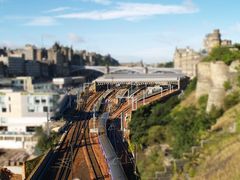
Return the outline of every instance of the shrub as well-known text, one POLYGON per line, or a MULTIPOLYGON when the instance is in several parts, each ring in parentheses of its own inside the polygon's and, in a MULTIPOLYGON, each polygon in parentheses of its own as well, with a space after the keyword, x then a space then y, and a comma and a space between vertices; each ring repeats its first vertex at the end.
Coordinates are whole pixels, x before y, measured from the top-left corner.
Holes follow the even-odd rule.
POLYGON ((49 149, 53 147, 54 147, 57 142, 59 138, 58 134, 55 132, 51 132, 50 136, 48 137, 45 133, 42 128, 37 128, 36 133, 37 138, 38 136, 38 141, 36 146, 35 149, 35 153, 37 154, 41 154, 48 150, 49 149))
POLYGON ((184 97, 187 97, 190 93, 196 89, 197 82, 197 78, 196 77, 192 79, 188 85, 184 92, 184 97))
POLYGON ((232 92, 233 93, 227 95, 224 99, 224 106, 225 110, 226 110, 232 107, 240 102, 240 95, 239 91, 236 91, 232 92))
POLYGON ((206 62, 215 61, 223 61, 225 64, 230 65, 232 61, 233 61, 240 58, 240 52, 239 50, 235 51, 233 51, 228 47, 217 47, 213 49, 210 53, 203 61, 208 61, 206 62))
POLYGON ((158 125, 156 126, 152 126, 148 131, 147 141, 148 145, 154 144, 157 143, 161 143, 165 141, 165 138, 164 127, 158 125))
POLYGON ((230 81, 225 81, 224 83, 224 87, 226 91, 232 89, 232 86, 230 81))

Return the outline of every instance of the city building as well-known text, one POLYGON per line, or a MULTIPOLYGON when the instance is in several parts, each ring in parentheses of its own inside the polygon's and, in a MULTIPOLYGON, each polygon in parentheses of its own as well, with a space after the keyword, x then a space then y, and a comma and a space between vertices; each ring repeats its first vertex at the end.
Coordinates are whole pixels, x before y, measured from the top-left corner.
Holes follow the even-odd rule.
POLYGON ((55 86, 51 83, 33 83, 32 77, 19 77, 12 79, 11 84, 12 84, 11 88, 0 89, 0 148, 9 149, 24 149, 31 154, 34 150, 37 141, 34 136, 36 127, 42 126, 46 129, 49 125, 48 121, 51 117, 55 116, 55 113, 64 108, 66 103, 62 103, 68 99, 68 94, 59 94, 56 90, 55 86))
POLYGON ((173 62, 174 60, 174 68, 178 68, 182 70, 183 73, 192 78, 196 76, 197 72, 196 71, 197 68, 196 67, 199 62, 209 53, 211 52, 214 47, 223 46, 232 46, 232 44, 231 40, 222 40, 221 38, 221 34, 219 29, 215 29, 212 33, 207 34, 204 39, 204 50, 198 52, 188 47, 184 49, 180 49, 176 48, 174 55, 173 62))
POLYGON ((31 60, 32 61, 37 59, 37 51, 35 46, 28 44, 27 45, 26 44, 23 52, 24 56, 25 61, 26 60, 31 60))
POLYGON ((24 59, 20 57, 8 56, 0 56, 0 62, 2 62, 7 68, 6 72, 8 75, 9 76, 17 76, 24 75, 25 71, 24 63, 24 59))
POLYGON ((33 89, 32 77, 18 77, 14 79, 13 78, 11 84, 14 89, 24 91, 33 92, 34 87, 33 89))
POLYGON ((207 34, 204 40, 204 46, 205 50, 209 53, 214 47, 221 46, 230 46, 232 45, 232 41, 230 40, 222 40, 221 38, 221 34, 219 29, 215 29, 212 33, 207 34))
POLYGON ((0 62, 0 78, 5 76, 3 75, 5 74, 4 71, 4 66, 3 62, 0 62))
POLYGON ((40 63, 40 69, 41 77, 49 77, 49 65, 46 63, 40 63))
POLYGON ((69 77, 57 78, 53 78, 53 83, 56 87, 61 88, 66 87, 73 86, 77 85, 82 84, 85 82, 85 77, 81 76, 76 76, 78 77, 69 77))
POLYGON ((33 152, 34 148, 36 144, 36 139, 34 136, 36 127, 46 126, 50 117, 54 115, 54 111, 57 107, 58 101, 60 98, 60 94, 53 92, 34 92, 20 91, 13 89, 2 89, 0 92, 0 115, 0 148, 9 149, 26 149, 29 153, 33 152))
POLYGON ((203 57, 203 55, 199 53, 188 47, 185 49, 176 49, 174 55, 174 67, 178 69, 181 69, 183 73, 192 78, 196 76, 197 72, 196 71, 196 65, 200 62, 203 57))
POLYGON ((35 77, 40 77, 41 75, 41 66, 39 62, 35 61, 28 60, 26 61, 25 62, 25 75, 35 77))

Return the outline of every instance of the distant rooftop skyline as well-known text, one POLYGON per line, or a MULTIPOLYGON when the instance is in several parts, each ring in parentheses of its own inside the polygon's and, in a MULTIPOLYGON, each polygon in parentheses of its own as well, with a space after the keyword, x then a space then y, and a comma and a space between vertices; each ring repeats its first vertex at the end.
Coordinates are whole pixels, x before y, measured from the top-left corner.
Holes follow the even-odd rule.
POLYGON ((164 61, 172 60, 174 51, 176 47, 182 48, 189 46, 197 50, 203 47, 203 39, 206 34, 217 28, 221 30, 223 39, 230 39, 234 42, 240 42, 240 20, 237 15, 239 10, 240 1, 234 0, 230 1, 208 0, 118 0, 45 0, 31 1, 9 0, 0 0, 0 46, 7 46, 13 48, 18 47, 22 47, 26 44, 33 44, 39 47, 43 46, 50 47, 56 40, 64 45, 72 46, 76 50, 80 50, 85 49, 89 51, 94 51, 103 54, 110 54, 121 62, 136 62, 141 60, 145 63, 160 63, 164 61))

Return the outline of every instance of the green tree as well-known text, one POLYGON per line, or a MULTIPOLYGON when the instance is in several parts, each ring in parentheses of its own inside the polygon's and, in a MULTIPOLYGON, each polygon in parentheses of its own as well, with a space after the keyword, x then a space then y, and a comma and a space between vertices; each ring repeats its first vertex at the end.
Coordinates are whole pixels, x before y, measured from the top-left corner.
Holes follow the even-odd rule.
POLYGON ((164 127, 157 125, 156 126, 152 126, 148 131, 147 141, 148 145, 154 144, 158 143, 156 144, 162 143, 164 142, 166 138, 165 139, 165 134, 164 127))
POLYGON ((181 153, 188 151, 192 146, 197 144, 198 135, 199 129, 199 123, 197 119, 196 120, 197 109, 194 107, 187 107, 189 108, 184 108, 177 112, 173 115, 173 119, 174 119, 171 124, 172 126, 172 133, 174 138, 173 145, 173 153, 175 157, 179 157, 183 154, 181 153))
POLYGON ((213 49, 210 53, 204 60, 205 61, 223 61, 225 64, 230 65, 232 61, 233 61, 240 58, 240 52, 239 50, 235 51, 231 50, 230 47, 225 47, 219 46, 221 47, 217 47, 213 49))
POLYGON ((53 147, 54 147, 57 142, 59 138, 58 134, 55 132, 51 132, 49 138, 47 135, 43 130, 42 127, 40 127, 36 129, 36 136, 38 137, 38 141, 36 146, 35 151, 37 154, 41 154, 48 150, 49 149, 53 147))

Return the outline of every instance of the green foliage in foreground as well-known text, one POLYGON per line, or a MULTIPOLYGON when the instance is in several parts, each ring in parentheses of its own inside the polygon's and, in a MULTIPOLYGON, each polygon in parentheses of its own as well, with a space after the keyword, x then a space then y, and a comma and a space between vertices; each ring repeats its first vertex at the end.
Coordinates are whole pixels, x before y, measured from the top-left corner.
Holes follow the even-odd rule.
POLYGON ((230 47, 217 47, 213 49, 210 53, 210 54, 203 60, 207 62, 216 61, 223 61, 225 64, 230 65, 232 61, 239 59, 240 59, 240 51, 238 46, 236 46, 234 47, 237 49, 233 50, 232 51, 230 47))
POLYGON ((236 90, 231 93, 227 95, 226 96, 224 99, 224 106, 225 110, 226 110, 232 107, 240 102, 240 92, 237 90, 236 90))
MULTIPOLYGON (((141 177, 146 179, 154 176, 156 171, 161 171, 164 157, 163 154, 157 154, 148 150, 154 147, 159 147, 158 153, 163 153, 160 149, 159 144, 168 144, 172 149, 170 153, 172 155, 176 158, 181 158, 185 152, 189 152, 192 146, 199 144, 200 140, 205 138, 207 134, 207 130, 215 123, 217 118, 221 116, 223 112, 215 107, 213 107, 211 113, 206 113, 206 109, 208 96, 204 96, 200 97, 196 105, 187 107, 181 107, 179 98, 176 96, 170 98, 165 102, 158 103, 153 105, 142 107, 133 114, 129 125, 131 134, 130 133, 131 142, 139 147, 138 152, 140 155, 138 159, 138 167, 141 173, 141 177)), ((185 91, 183 99, 187 97, 196 87, 196 78, 189 85, 185 91)))
POLYGON ((146 150, 150 152, 142 152, 138 154, 138 157, 140 157, 137 163, 138 169, 140 173, 141 179, 154 179, 155 175, 155 172, 163 171, 164 169, 163 163, 164 156, 162 151, 159 151, 159 147, 157 146, 155 147, 151 147, 153 148, 146 150))
POLYGON ((131 138, 132 142, 140 145, 141 146, 145 146, 151 141, 155 141, 153 140, 148 140, 147 136, 148 137, 155 136, 151 134, 157 130, 152 128, 150 132, 147 131, 154 126, 159 125, 164 125, 168 124, 167 116, 170 112, 179 102, 178 98, 176 97, 171 97, 169 100, 164 103, 160 103, 155 105, 156 106, 146 106, 139 108, 139 110, 134 113, 131 120, 129 125, 131 130, 131 138))
POLYGON ((58 142, 59 138, 58 134, 55 132, 51 132, 50 136, 48 137, 46 133, 43 131, 42 127, 36 129, 36 136, 38 137, 38 141, 35 149, 35 153, 39 155, 39 154, 43 154, 45 152, 49 149, 54 147, 57 142, 58 142))
POLYGON ((158 104, 153 107, 143 107, 133 114, 132 121, 130 122, 131 134, 131 141, 136 144, 140 145, 140 147, 145 148, 155 144, 166 143, 171 145, 173 149, 173 155, 176 157, 181 157, 183 153, 188 151, 193 146, 198 144, 201 138, 205 136, 207 129, 209 129, 213 123, 215 123, 217 118, 222 115, 222 111, 214 107, 210 113, 205 112, 208 96, 204 96, 199 99, 197 107, 194 106, 179 108, 174 111, 170 111, 179 103, 178 97, 173 97, 164 103, 158 104))
POLYGON ((188 96, 189 94, 195 90, 196 90, 197 83, 197 79, 195 76, 195 79, 194 77, 188 85, 184 92, 184 98, 188 96))
POLYGON ((42 158, 44 156, 42 155, 41 155, 37 157, 28 161, 26 161, 26 177, 28 177, 39 162, 42 158))

